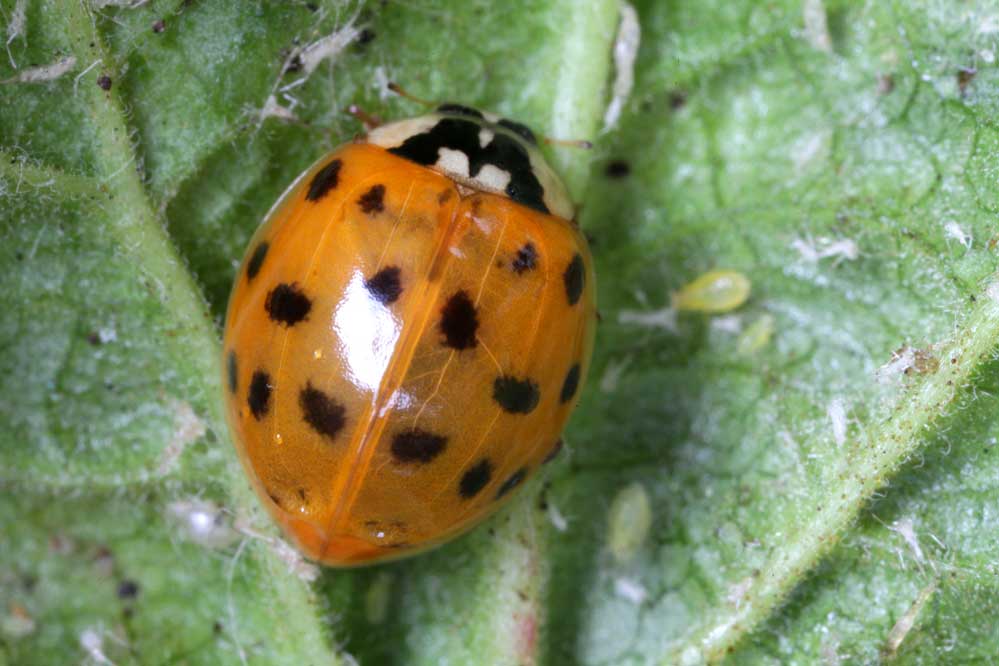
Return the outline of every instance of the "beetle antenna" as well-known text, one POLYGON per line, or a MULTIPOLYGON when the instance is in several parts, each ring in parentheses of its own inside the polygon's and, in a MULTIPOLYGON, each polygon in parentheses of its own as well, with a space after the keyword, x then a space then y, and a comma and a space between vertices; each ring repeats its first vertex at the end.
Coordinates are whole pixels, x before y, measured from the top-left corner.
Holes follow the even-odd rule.
POLYGON ((394 82, 390 82, 386 84, 388 89, 402 97, 427 107, 435 106, 435 103, 415 96, 411 94, 396 83, 394 82))
POLYGON ((560 139, 545 136, 544 139, 546 144, 563 147, 570 147, 588 150, 593 148, 593 142, 586 140, 578 140, 560 139))

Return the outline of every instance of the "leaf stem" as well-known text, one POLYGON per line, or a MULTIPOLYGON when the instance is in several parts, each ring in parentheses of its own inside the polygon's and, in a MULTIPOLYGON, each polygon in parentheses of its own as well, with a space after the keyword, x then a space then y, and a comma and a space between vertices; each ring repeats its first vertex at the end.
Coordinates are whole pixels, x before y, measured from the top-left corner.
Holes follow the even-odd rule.
POLYGON ((770 558, 760 569, 738 604, 717 611, 697 630, 683 640, 669 646, 661 662, 665 664, 695 664, 720 661, 735 645, 778 607, 797 583, 835 545, 876 490, 881 487, 923 443, 936 422, 948 415, 960 393, 971 385, 976 368, 993 357, 999 335, 999 274, 995 272, 964 323, 949 338, 933 346, 940 363, 937 371, 918 377, 915 384, 900 393, 886 411, 883 419, 874 425, 866 446, 860 449, 858 455, 844 461, 838 484, 831 486, 819 504, 818 513, 788 532, 788 538, 772 551, 770 558))

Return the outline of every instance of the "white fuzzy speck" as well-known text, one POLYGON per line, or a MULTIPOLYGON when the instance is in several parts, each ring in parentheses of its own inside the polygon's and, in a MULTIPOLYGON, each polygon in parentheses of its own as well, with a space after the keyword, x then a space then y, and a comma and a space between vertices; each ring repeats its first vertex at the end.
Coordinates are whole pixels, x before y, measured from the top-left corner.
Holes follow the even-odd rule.
POLYGON ((846 238, 837 239, 825 237, 820 237, 815 239, 797 238, 791 242, 792 249, 796 250, 804 261, 811 263, 816 263, 822 259, 829 258, 834 258, 834 266, 845 260, 856 260, 859 255, 859 248, 854 240, 846 238))
POLYGON ((905 517, 895 521, 890 528, 901 536, 906 542, 910 548, 916 561, 921 564, 925 561, 924 555, 922 551, 917 537, 915 533, 913 521, 911 517, 905 517))
POLYGON ((896 382, 914 363, 915 357, 914 350, 906 345, 905 347, 893 353, 889 361, 878 368, 875 373, 875 377, 878 383, 883 384, 890 384, 896 382))
POLYGON ((626 600, 633 604, 638 605, 642 604, 648 596, 647 589, 638 582, 631 579, 621 577, 614 580, 614 591, 617 596, 626 600))
POLYGON ((68 56, 48 65, 29 68, 23 70, 15 76, 1 81, 0 82, 5 84, 14 83, 31 83, 51 81, 60 77, 70 71, 75 67, 77 60, 75 56, 68 56))
POLYGON ((727 601, 738 609, 745 598, 746 594, 752 586, 754 579, 750 576, 745 578, 738 582, 730 586, 726 598, 727 601))
POLYGON ((971 233, 962 228, 956 221, 948 221, 944 228, 947 236, 955 240, 967 249, 971 248, 973 240, 971 233))
POLYGON ((885 651, 889 657, 894 655, 912 628, 920 612, 936 589, 937 583, 933 581, 921 590, 908 610, 895 624, 888 635, 885 646, 885 651))
POLYGON ((641 30, 637 12, 632 5, 627 2, 620 2, 620 22, 613 49, 613 54, 615 65, 615 78, 612 89, 612 97, 605 112, 604 121, 604 132, 616 126, 621 113, 634 84, 634 65, 640 44, 641 30))
POLYGON ((599 385, 600 390, 604 393, 611 393, 616 390, 623 372, 627 368, 631 361, 630 356, 620 360, 613 360, 609 361, 600 380, 599 385))
POLYGON ((300 57, 305 77, 310 76, 315 69, 324 61, 336 56, 359 36, 360 32, 351 19, 344 27, 309 44, 303 48, 300 57))
POLYGON ((986 295, 995 302, 999 302, 999 281, 995 281, 988 285, 986 289, 986 295))
POLYGON ((804 0, 802 8, 803 13, 804 29, 806 39, 811 46, 817 50, 829 53, 832 49, 831 37, 828 28, 826 11, 822 0, 804 0))
POLYGON ((560 511, 553 501, 549 500, 547 504, 547 514, 549 521, 556 530, 560 532, 565 532, 568 528, 568 520, 560 511))
POLYGON ((742 318, 738 315, 728 315, 712 318, 710 325, 713 330, 734 335, 740 333, 742 329, 742 318))
POLYGON ((87 628, 81 632, 78 639, 81 646, 91 660, 96 664, 113 666, 114 662, 107 658, 103 651, 103 639, 101 635, 101 630, 94 628, 87 628))
POLYGON ((629 310, 622 310, 618 312, 618 321, 623 324, 635 325, 652 328, 660 328, 672 332, 677 332, 676 319, 676 311, 672 306, 658 310, 641 311, 629 310))
POLYGON ((206 426, 204 421, 197 416, 190 404, 182 401, 173 401, 170 406, 174 414, 174 430, 170 440, 167 444, 160 456, 157 468, 157 474, 161 476, 165 475, 171 471, 186 447, 199 439, 206 433, 206 426))
POLYGON ((17 65, 11 53, 10 48, 11 43, 19 37, 23 37, 25 29, 26 19, 26 10, 27 0, 17 0, 13 11, 7 25, 7 35, 6 48, 9 60, 13 69, 17 69, 17 65))
POLYGON ((847 426, 847 420, 846 411, 843 403, 840 398, 835 398, 829 402, 827 409, 827 414, 831 422, 834 440, 836 444, 841 446, 846 442, 847 426))
POLYGON ((166 508, 167 517, 176 528, 176 533, 184 539, 207 548, 214 549, 226 548, 240 537, 232 527, 224 511, 217 505, 210 501, 198 499, 172 501, 166 508))

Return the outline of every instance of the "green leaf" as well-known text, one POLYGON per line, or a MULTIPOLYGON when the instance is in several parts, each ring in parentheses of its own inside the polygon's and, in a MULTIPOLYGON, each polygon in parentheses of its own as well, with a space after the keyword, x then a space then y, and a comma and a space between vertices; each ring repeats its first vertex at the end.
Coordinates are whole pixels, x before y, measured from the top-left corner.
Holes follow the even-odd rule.
POLYGON ((634 86, 615 129, 600 129, 613 87, 618 3, 421 1, 401 3, 0 1, 7 52, 0 54, 0 570, 0 664, 100 663, 131 664, 417 664, 980 663, 996 655, 999 434, 999 231, 996 9, 990 2, 636 2, 641 32, 634 86), (322 572, 296 557, 261 511, 238 467, 221 412, 219 328, 235 267, 255 226, 290 181, 316 158, 361 130, 344 111, 351 102, 388 119, 420 112, 414 102, 384 94, 384 81, 394 79, 424 98, 462 101, 517 117, 551 137, 595 140, 594 152, 560 147, 551 154, 581 206, 580 223, 593 240, 602 316, 591 380, 566 435, 568 455, 493 520, 453 543, 414 559, 367 569, 322 572), (753 283, 748 303, 724 315, 671 311, 671 293, 715 268, 740 272, 753 283), (326 58, 312 62, 302 48, 332 44, 326 58))

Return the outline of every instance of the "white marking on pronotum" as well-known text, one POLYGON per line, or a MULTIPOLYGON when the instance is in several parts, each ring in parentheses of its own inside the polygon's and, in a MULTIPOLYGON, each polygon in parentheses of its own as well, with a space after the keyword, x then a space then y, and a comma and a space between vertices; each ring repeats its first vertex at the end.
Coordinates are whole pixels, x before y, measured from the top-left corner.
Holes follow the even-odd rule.
POLYGON ((64 75, 75 67, 77 60, 75 56, 67 56, 51 64, 47 65, 29 68, 23 70, 15 76, 1 81, 0 82, 5 84, 16 83, 31 83, 44 82, 54 80, 64 75))
POLYGON ((491 143, 495 135, 496 134, 492 131, 484 127, 479 130, 478 137, 481 148, 484 148, 491 143))
POLYGON ((846 442, 847 426, 847 420, 846 411, 843 403, 840 398, 834 398, 830 402, 827 408, 827 414, 831 422, 834 440, 836 444, 841 446, 846 442))
POLYGON ((620 22, 613 49, 616 74, 612 89, 612 98, 605 112, 604 121, 604 132, 615 127, 633 86, 634 80, 634 65, 640 43, 641 30, 637 13, 633 6, 627 2, 622 2, 620 6, 620 22))
POLYGON ((439 155, 436 166, 446 173, 467 178, 469 177, 469 159, 467 154, 460 150, 456 150, 442 147, 437 150, 439 155))
POLYGON ((511 179, 510 173, 492 164, 485 164, 480 169, 474 180, 480 184, 486 189, 493 190, 497 192, 504 192, 511 179))

